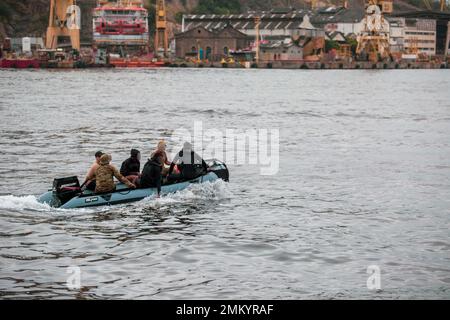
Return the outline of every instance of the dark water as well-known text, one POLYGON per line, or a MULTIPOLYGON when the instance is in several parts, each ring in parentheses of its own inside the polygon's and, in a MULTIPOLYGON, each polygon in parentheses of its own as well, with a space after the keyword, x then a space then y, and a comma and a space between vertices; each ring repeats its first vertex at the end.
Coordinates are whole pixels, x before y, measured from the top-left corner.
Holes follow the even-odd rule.
POLYGON ((238 298, 258 299, 401 298, 450 299, 450 73, 445 70, 372 71, 198 70, 135 70, 55 72, 47 71, 0 71, 0 298, 85 298, 89 299, 238 298), (56 210, 37 203, 35 197, 49 187, 53 178, 75 174, 83 176, 98 149, 110 151, 117 166, 125 159, 130 147, 138 147, 147 155, 161 136, 170 140, 173 130, 183 126, 191 130, 195 120, 201 120, 205 128, 227 129, 274 128, 280 130, 280 170, 275 176, 261 176, 259 166, 230 165, 232 179, 229 184, 221 182, 200 186, 157 200, 149 199, 134 204, 94 209, 56 210), (69 265, 81 268, 81 289, 70 290, 66 284, 69 265), (377 265, 381 271, 381 290, 369 290, 367 267, 377 265))

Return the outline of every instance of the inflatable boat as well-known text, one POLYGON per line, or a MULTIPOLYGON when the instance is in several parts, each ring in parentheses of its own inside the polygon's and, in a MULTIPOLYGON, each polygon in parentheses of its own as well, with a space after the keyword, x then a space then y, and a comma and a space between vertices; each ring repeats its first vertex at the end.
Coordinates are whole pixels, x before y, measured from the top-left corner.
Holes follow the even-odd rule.
MULTIPOLYGON (((82 208, 109 205, 114 205, 139 201, 157 194, 157 188, 139 189, 130 189, 125 185, 121 183, 117 184, 115 192, 98 194, 88 190, 82 191, 78 177, 69 177, 67 178, 55 179, 53 183, 53 188, 39 197, 38 202, 50 205, 52 207, 66 209, 82 208)), ((193 180, 185 181, 179 181, 169 184, 164 184, 161 189, 161 195, 165 195, 186 189, 193 184, 198 184, 215 181, 221 179, 225 181, 229 181, 229 172, 227 167, 224 163, 217 160, 208 160, 207 163, 209 167, 209 171, 193 180)))

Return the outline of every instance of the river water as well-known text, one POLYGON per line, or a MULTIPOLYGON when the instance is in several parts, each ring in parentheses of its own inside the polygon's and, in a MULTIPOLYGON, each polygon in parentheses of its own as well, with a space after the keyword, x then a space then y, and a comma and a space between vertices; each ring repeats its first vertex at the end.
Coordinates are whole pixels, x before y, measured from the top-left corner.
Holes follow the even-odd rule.
POLYGON ((450 73, 445 70, 325 71, 289 70, 161 69, 153 70, 32 71, 0 71, 0 298, 95 299, 349 299, 450 298, 450 73), (98 149, 111 152, 116 167, 126 158, 131 147, 138 147, 146 158, 160 137, 170 142, 174 132, 181 127, 193 130, 195 121, 201 121, 204 129, 279 130, 279 171, 273 175, 262 175, 259 165, 229 163, 232 181, 200 185, 160 199, 147 199, 137 203, 102 208, 70 210, 52 209, 37 202, 36 197, 50 187, 54 177, 83 176, 98 149), (80 288, 69 285, 79 270, 80 288))

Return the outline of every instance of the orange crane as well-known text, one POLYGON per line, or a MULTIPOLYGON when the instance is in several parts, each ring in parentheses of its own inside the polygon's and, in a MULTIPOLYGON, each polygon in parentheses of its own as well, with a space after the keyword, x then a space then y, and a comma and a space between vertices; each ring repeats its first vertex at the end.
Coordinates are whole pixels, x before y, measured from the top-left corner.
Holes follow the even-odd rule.
POLYGON ((46 36, 46 47, 49 49, 56 49, 58 46, 58 39, 65 36, 70 38, 71 42, 72 48, 79 50, 80 48, 80 12, 79 7, 76 6, 76 0, 50 0, 50 10, 49 23, 46 36))
POLYGON ((165 0, 157 0, 156 5, 156 31, 154 43, 155 55, 159 55, 160 50, 164 52, 164 57, 168 57, 168 39, 167 20, 166 13, 165 0))

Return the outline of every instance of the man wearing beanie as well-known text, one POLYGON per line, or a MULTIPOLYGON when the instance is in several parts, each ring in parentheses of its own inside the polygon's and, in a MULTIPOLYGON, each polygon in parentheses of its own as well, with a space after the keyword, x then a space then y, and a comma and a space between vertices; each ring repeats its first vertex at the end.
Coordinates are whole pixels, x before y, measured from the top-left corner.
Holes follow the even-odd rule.
POLYGON ((121 166, 120 173, 129 180, 134 181, 138 176, 139 178, 140 170, 140 163, 141 155, 139 150, 133 149, 132 148, 130 158, 129 158, 123 162, 121 166))

